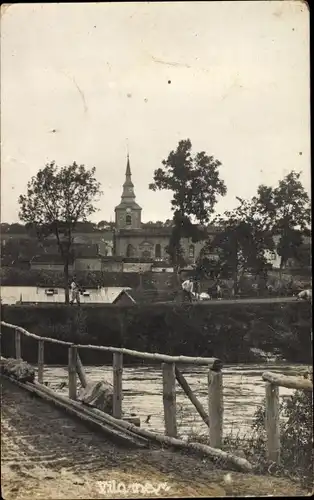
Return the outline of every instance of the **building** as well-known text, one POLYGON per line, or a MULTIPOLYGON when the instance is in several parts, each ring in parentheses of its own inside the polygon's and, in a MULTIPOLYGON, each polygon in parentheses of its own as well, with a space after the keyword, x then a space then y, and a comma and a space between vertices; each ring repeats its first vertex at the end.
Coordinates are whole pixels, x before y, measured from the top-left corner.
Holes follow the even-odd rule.
MULTIPOLYGON (((122 192, 121 201, 115 208, 115 223, 114 246, 114 255, 129 258, 148 259, 164 261, 168 261, 169 256, 166 250, 172 230, 172 227, 143 227, 142 220, 142 209, 136 200, 131 171, 129 156, 128 155, 124 182, 122 192)), ((181 242, 186 260, 194 263, 205 243, 202 242, 194 243, 188 238, 184 238, 181 242)))
MULTIPOLYGON (((120 203, 115 208, 115 229, 99 229, 94 226, 84 232, 78 223, 77 230, 73 232, 73 260, 69 269, 70 273, 78 271, 97 272, 133 273, 152 271, 157 273, 172 272, 167 251, 172 230, 172 226, 149 226, 142 223, 142 207, 137 203, 133 183, 129 156, 128 156, 120 203)), ((36 242, 36 238, 29 235, 24 227, 17 225, 19 232, 5 232, 1 237, 2 253, 2 265, 18 267, 27 269, 29 261, 31 270, 63 271, 63 265, 54 235, 49 236, 41 246, 36 242)), ((189 238, 182 238, 181 243, 187 265, 191 265, 195 263, 204 245, 204 241, 194 242, 189 238)), ((311 265, 311 239, 309 236, 304 243, 298 263, 295 259, 290 259, 286 267, 302 267, 311 265)), ((280 267, 280 256, 275 252, 266 252, 266 259, 275 269, 280 267)), ((217 230, 213 227, 207 230, 209 239, 217 230)), ((278 244, 278 236, 273 238, 278 244)))
MULTIPOLYGON (((63 288, 36 287, 26 286, 1 286, 1 303, 9 305, 20 304, 61 304, 65 303, 65 292, 63 288)), ((101 304, 124 305, 135 304, 135 300, 131 295, 131 288, 127 287, 105 287, 98 289, 86 289, 80 297, 81 304, 101 304)))

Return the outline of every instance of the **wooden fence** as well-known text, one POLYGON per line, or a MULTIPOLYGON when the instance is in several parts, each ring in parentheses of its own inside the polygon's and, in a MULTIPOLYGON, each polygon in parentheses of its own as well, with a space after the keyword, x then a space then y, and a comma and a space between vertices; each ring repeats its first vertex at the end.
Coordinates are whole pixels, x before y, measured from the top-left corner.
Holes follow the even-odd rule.
MULTIPOLYGON (((79 349, 90 349, 108 351, 113 353, 113 418, 122 419, 123 381, 123 354, 146 360, 156 360, 162 363, 163 400, 165 431, 166 436, 177 438, 176 387, 177 381, 209 429, 210 447, 215 448, 221 448, 223 436, 223 389, 222 362, 216 358, 172 356, 156 353, 141 352, 123 348, 89 345, 74 344, 60 340, 39 336, 31 333, 21 327, 1 321, 1 325, 15 331, 15 359, 22 359, 21 346, 21 334, 38 340, 38 366, 37 377, 40 384, 44 383, 44 349, 45 343, 57 343, 68 347, 68 382, 69 398, 75 401, 77 397, 77 376, 83 388, 87 386, 87 378, 79 354, 79 349), (208 414, 193 392, 178 366, 179 364, 204 365, 208 367, 208 414)), ((279 390, 279 386, 308 391, 313 391, 312 381, 299 377, 288 376, 267 372, 261 376, 266 383, 266 411, 265 426, 267 437, 267 458, 279 464, 280 458, 279 390)))
POLYGON ((267 438, 267 458, 271 461, 278 463, 280 463, 280 423, 279 412, 280 408, 279 397, 279 387, 291 388, 296 390, 313 391, 313 383, 308 379, 292 376, 287 376, 280 374, 270 372, 266 372, 261 376, 266 383, 266 405, 265 426, 267 438))
POLYGON ((123 355, 131 356, 146 360, 160 361, 162 365, 163 399, 165 430, 166 436, 176 438, 178 434, 177 429, 176 390, 177 381, 209 429, 210 447, 215 448, 221 448, 223 435, 223 393, 222 364, 220 360, 216 358, 177 356, 170 356, 165 354, 141 352, 123 348, 80 344, 76 344, 46 337, 42 337, 29 332, 21 327, 1 321, 1 326, 15 330, 15 359, 22 359, 21 346, 21 334, 38 341, 38 350, 37 377, 40 384, 44 384, 44 352, 45 344, 50 343, 62 344, 68 348, 68 382, 69 398, 75 401, 77 397, 77 376, 83 388, 87 386, 86 375, 79 354, 79 350, 86 349, 108 351, 113 353, 113 418, 122 419, 123 381, 123 355), (193 392, 178 366, 179 364, 202 365, 208 367, 207 379, 208 391, 208 414, 193 392))

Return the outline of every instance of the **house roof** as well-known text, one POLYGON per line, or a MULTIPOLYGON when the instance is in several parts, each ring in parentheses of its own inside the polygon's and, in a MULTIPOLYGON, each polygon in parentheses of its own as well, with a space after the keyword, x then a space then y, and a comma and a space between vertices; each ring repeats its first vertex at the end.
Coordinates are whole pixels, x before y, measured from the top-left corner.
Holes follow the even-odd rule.
MULTIPOLYGON (((51 287, 39 287, 1 286, 1 298, 2 304, 12 305, 21 301, 24 303, 65 303, 65 294, 63 288, 51 287), (55 295, 47 295, 45 290, 49 290, 52 289, 56 291, 55 295)), ((100 289, 85 289, 89 292, 89 296, 85 296, 81 295, 80 298, 82 304, 86 303, 111 304, 115 303, 122 293, 126 293, 131 300, 131 301, 135 302, 133 298, 129 295, 128 291, 132 289, 128 287, 104 287, 100 289)))

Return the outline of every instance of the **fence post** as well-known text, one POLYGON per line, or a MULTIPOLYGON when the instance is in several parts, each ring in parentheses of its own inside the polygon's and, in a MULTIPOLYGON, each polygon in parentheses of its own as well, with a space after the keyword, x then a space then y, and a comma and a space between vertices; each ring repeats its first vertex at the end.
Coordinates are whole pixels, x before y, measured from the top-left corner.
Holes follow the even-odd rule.
POLYGON ((267 382, 266 385, 266 406, 265 423, 267 439, 267 458, 271 461, 278 463, 280 462, 280 433, 279 410, 279 387, 267 382))
POLYGON ((114 353, 113 356, 113 417, 120 419, 122 418, 122 401, 123 397, 122 388, 123 361, 123 354, 119 353, 114 353))
POLYGON ((175 363, 162 363, 163 383, 163 403, 164 409, 165 431, 167 436, 173 437, 177 437, 176 407, 176 394, 175 385, 176 381, 175 370, 175 363))
POLYGON ((43 384, 44 364, 44 341, 39 339, 38 344, 38 383, 43 384))
POLYGON ((77 350, 76 357, 76 367, 77 373, 79 377, 81 384, 83 388, 87 387, 87 380, 85 371, 78 352, 77 350))
POLYGON ((223 428, 223 387, 222 372, 209 369, 208 372, 208 408, 209 424, 210 446, 214 448, 222 448, 223 428))
POLYGON ((19 330, 15 330, 15 356, 17 360, 21 360, 22 359, 21 354, 21 334, 19 330))
POLYGON ((77 349, 75 346, 71 346, 68 351, 68 376, 69 398, 75 400, 76 400, 77 394, 77 373, 76 369, 77 365, 77 349))
POLYGON ((176 379, 181 387, 192 403, 207 426, 209 427, 209 419, 207 414, 202 405, 193 392, 185 378, 178 368, 175 365, 175 371, 176 379))

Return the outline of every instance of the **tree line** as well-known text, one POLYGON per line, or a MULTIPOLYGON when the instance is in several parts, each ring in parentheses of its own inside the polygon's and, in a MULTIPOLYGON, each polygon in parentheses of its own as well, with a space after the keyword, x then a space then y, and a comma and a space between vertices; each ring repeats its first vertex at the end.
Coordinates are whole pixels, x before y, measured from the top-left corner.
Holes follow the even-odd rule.
MULTIPOLYGON (((218 274, 225 269, 230 269, 236 285, 244 271, 253 270, 257 273, 264 272, 267 267, 266 252, 276 251, 281 258, 281 270, 290 258, 299 258, 304 237, 310 235, 311 214, 309 197, 300 180, 301 172, 291 171, 275 187, 260 185, 252 198, 247 200, 237 198, 237 206, 232 210, 219 214, 215 214, 215 207, 220 197, 227 196, 227 187, 220 175, 221 162, 204 151, 193 153, 191 141, 187 139, 179 142, 177 146, 153 173, 153 181, 148 186, 152 191, 165 190, 172 192, 171 206, 172 218, 166 221, 148 222, 143 227, 171 227, 171 232, 167 252, 177 274, 184 263, 182 239, 189 237, 193 242, 206 241, 198 263, 198 271, 206 273, 214 268, 218 274), (209 239, 207 229, 209 224, 215 228, 215 235, 209 239), (214 252, 219 259, 213 264, 209 256, 214 252)), ((35 235, 41 241, 51 234, 55 235, 64 266, 64 277, 66 301, 69 302, 69 263, 73 241, 73 233, 84 226, 91 230, 114 229, 114 222, 101 221, 97 224, 90 223, 89 218, 97 211, 96 204, 102 194, 100 183, 97 180, 95 167, 89 168, 75 162, 68 166, 59 167, 55 162, 50 162, 28 181, 26 193, 20 195, 18 201, 20 207, 19 218, 25 225, 25 229, 35 235)))

